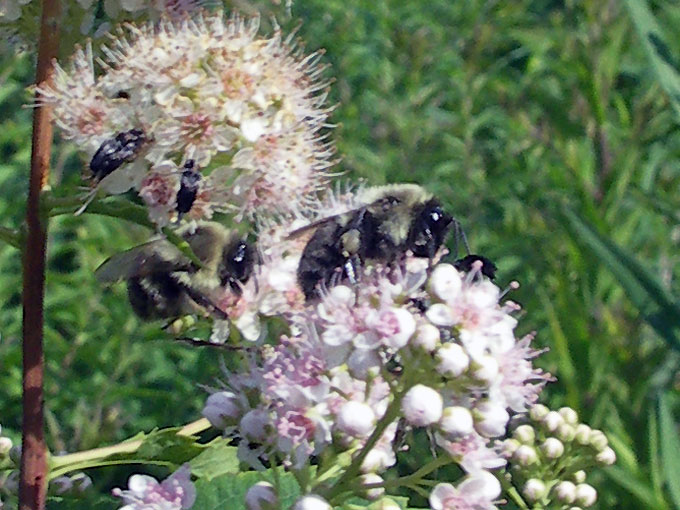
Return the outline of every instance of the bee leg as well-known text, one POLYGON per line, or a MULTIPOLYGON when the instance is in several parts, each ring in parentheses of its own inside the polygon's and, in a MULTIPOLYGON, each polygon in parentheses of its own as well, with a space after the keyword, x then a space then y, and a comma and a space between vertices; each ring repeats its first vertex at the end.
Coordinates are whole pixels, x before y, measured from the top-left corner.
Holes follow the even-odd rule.
POLYGON ((463 246, 467 255, 471 253, 467 239, 464 231, 459 221, 453 219, 454 241, 454 251, 456 258, 458 255, 458 244, 459 240, 462 241, 463 246))
POLYGON ((75 211, 74 215, 77 216, 81 215, 92 201, 93 201, 96 196, 97 192, 97 188, 93 188, 86 196, 86 199, 84 204, 76 211, 75 211))
POLYGON ((227 314, 215 305, 206 295, 186 284, 179 282, 182 288, 193 301, 207 310, 212 317, 221 320, 230 320, 227 314))

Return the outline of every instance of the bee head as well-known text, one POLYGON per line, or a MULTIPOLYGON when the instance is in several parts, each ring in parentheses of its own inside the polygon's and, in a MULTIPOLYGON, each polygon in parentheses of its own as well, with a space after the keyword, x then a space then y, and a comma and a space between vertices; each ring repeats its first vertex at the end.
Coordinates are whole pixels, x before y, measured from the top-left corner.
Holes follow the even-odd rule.
POLYGON ((433 258, 437 251, 443 243, 447 234, 451 227, 453 221, 453 217, 445 212, 439 203, 435 199, 431 199, 423 205, 422 209, 417 214, 410 227, 408 242, 408 248, 412 251, 415 256, 433 258))

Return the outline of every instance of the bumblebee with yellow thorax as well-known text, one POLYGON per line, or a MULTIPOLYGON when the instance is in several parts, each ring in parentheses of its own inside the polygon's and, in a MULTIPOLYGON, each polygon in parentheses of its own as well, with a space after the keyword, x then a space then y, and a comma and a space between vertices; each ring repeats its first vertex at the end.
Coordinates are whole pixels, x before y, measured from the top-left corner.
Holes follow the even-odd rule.
POLYGON ((95 273, 99 281, 108 283, 123 279, 127 280, 129 300, 135 313, 143 319, 174 318, 189 314, 209 315, 217 319, 227 320, 227 315, 213 303, 213 294, 227 287, 237 295, 241 293, 241 287, 251 276, 256 258, 255 248, 236 232, 228 229, 216 222, 200 222, 196 225, 184 227, 177 232, 188 243, 202 266, 197 266, 175 246, 164 238, 160 238, 115 255, 103 263, 95 273))
POLYGON ((289 239, 314 228, 313 234, 304 248, 298 269, 298 281, 307 299, 318 296, 321 288, 329 288, 347 279, 350 283, 357 283, 361 266, 372 261, 392 264, 410 252, 417 257, 426 257, 432 260, 443 242, 454 221, 452 217, 443 211, 437 199, 418 184, 396 184, 364 189, 355 200, 360 205, 349 211, 316 221, 291 233, 289 239))

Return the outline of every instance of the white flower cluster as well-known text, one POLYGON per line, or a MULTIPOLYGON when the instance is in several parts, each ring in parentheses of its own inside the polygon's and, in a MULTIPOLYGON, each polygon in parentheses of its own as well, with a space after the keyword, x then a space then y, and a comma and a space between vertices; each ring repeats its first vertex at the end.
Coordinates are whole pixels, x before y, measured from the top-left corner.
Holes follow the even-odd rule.
POLYGON ((361 284, 353 288, 341 284, 330 289, 318 303, 290 313, 294 336, 284 336, 276 347, 265 346, 260 353, 250 353, 245 370, 229 374, 224 388, 209 395, 203 413, 215 427, 242 436, 239 448, 241 459, 257 467, 262 456, 284 457, 291 468, 298 469, 313 456, 332 448, 336 453, 349 452, 356 455, 369 441, 372 448, 364 456, 359 471, 377 477, 397 461, 395 439, 400 418, 411 427, 430 427, 435 433, 437 445, 470 475, 457 487, 443 485, 432 495, 432 508, 453 509, 451 501, 474 496, 480 508, 492 508, 501 488, 490 471, 507 463, 493 440, 505 434, 511 412, 524 413, 533 404, 549 376, 532 366, 531 359, 540 353, 529 347, 530 338, 516 339, 513 331, 517 321, 510 314, 519 308, 511 302, 499 303, 502 295, 498 287, 482 275, 479 266, 464 274, 448 264, 437 264, 428 279, 427 262, 413 258, 400 267, 387 269, 378 265, 365 268, 361 284))
POLYGON ((511 472, 513 484, 520 487, 525 498, 529 501, 547 507, 565 510, 591 506, 595 503, 597 496, 595 489, 585 482, 586 474, 585 469, 598 465, 605 466, 613 464, 616 460, 616 454, 610 446, 604 433, 579 422, 577 413, 571 408, 565 407, 557 411, 551 411, 543 405, 536 405, 531 408, 529 413, 512 426, 512 437, 503 441, 501 445, 504 455, 513 466, 511 472))
POLYGON ((55 119, 64 137, 74 141, 89 162, 94 183, 112 195, 135 188, 150 210, 152 219, 162 226, 178 216, 178 196, 186 170, 193 174, 196 191, 187 208, 190 217, 210 217, 214 210, 227 210, 266 215, 296 211, 306 205, 326 182, 334 151, 324 134, 330 109, 324 106, 328 82, 318 81, 325 67, 318 64, 320 53, 306 55, 277 29, 270 38, 258 36, 259 18, 245 20, 235 15, 226 21, 222 14, 203 14, 179 20, 164 19, 159 23, 121 29, 110 47, 102 48, 106 56, 101 75, 96 74, 91 47, 76 52, 69 72, 58 66, 54 85, 40 90, 43 102, 54 105, 55 119))

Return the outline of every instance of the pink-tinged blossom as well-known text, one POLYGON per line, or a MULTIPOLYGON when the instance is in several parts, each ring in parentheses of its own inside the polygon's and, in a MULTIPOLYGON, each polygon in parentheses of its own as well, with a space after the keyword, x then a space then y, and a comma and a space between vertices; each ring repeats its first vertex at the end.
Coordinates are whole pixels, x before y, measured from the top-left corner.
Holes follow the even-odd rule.
POLYGON ((540 355, 545 350, 537 350, 529 347, 534 335, 528 335, 516 342, 514 346, 498 358, 498 366, 499 376, 490 387, 490 398, 503 404, 516 412, 524 412, 537 402, 540 393, 547 382, 553 380, 552 376, 533 366, 531 360, 540 355))
POLYGON ((122 499, 125 504, 120 510, 186 510, 192 507, 196 498, 195 488, 190 478, 190 469, 187 463, 161 483, 151 476, 135 474, 131 476, 128 482, 128 489, 113 488, 112 494, 122 499))
POLYGON ((435 438, 438 445, 451 455, 454 460, 468 473, 486 469, 495 469, 505 465, 506 461, 496 449, 488 447, 488 441, 477 433, 474 432, 469 435, 451 440, 440 434, 436 434, 435 438))
POLYGON ((433 490, 429 499, 432 510, 496 510, 494 502, 501 495, 501 486, 496 477, 486 471, 478 471, 469 475, 455 487, 451 484, 447 483, 438 484, 433 490))

